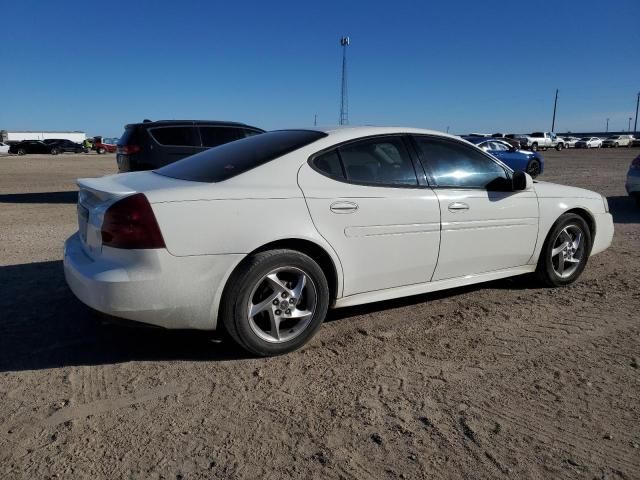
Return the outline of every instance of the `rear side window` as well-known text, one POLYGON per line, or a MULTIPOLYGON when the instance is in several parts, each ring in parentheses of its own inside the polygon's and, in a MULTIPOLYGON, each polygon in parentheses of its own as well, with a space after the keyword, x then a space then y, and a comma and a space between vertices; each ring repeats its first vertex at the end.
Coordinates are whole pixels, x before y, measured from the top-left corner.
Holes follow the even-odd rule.
POLYGON ((175 127, 162 127, 150 129, 150 133, 157 143, 164 146, 195 146, 200 142, 197 142, 194 135, 195 131, 194 127, 184 126, 177 126, 175 127))
POLYGON ((251 136, 231 143, 227 143, 204 151, 161 168, 154 172, 168 177, 191 181, 204 182, 220 182, 240 174, 307 145, 327 135, 323 132, 304 130, 279 130, 251 136))
POLYGON ((387 137, 362 141, 344 146, 338 149, 347 180, 358 182, 393 185, 417 185, 418 183, 413 164, 401 137, 387 137))
POLYGON ((314 161, 314 165, 320 170, 328 175, 332 177, 339 178, 344 178, 344 173, 340 159, 338 155, 337 151, 334 150, 323 154, 316 157, 314 161))
POLYGON ((209 147, 214 147, 240 139, 245 137, 244 129, 225 127, 220 127, 213 126, 209 127, 199 127, 202 142, 202 146, 209 147))
POLYGON ((508 178, 506 172, 499 164, 477 150, 457 142, 441 140, 429 137, 416 136, 415 139, 423 165, 433 178, 438 187, 478 188, 486 188, 489 183, 508 178))

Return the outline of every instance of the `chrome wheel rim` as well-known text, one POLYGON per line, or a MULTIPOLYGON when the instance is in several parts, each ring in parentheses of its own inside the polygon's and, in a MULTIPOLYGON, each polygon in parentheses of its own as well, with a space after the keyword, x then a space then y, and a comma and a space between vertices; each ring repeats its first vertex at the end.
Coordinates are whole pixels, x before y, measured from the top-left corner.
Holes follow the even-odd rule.
POLYGON ((561 230, 554 241, 551 253, 551 259, 552 267, 557 276, 561 278, 567 278, 574 274, 579 267, 584 257, 585 250, 584 233, 580 227, 572 224, 567 226, 561 230))
POLYGON ((248 321, 253 332, 262 340, 272 343, 283 343, 291 340, 301 334, 309 326, 316 311, 318 298, 316 285, 310 277, 301 269, 294 267, 281 267, 271 271, 265 275, 256 283, 249 296, 248 309, 248 321))

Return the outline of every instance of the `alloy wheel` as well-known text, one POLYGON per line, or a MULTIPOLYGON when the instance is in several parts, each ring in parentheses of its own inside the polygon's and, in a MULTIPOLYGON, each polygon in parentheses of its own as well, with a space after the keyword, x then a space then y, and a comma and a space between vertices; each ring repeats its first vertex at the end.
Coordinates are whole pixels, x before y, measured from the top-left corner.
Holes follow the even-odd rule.
POLYGON ((584 257, 585 251, 584 233, 578 225, 570 224, 561 230, 554 241, 551 253, 551 262, 554 272, 561 278, 568 278, 577 270, 584 257))
POLYGON ((301 334, 310 324, 316 311, 318 300, 317 288, 311 277, 301 269, 294 267, 281 267, 273 270, 262 277, 253 288, 249 298, 248 311, 248 321, 253 332, 261 339, 273 343, 283 343, 291 340, 301 334))

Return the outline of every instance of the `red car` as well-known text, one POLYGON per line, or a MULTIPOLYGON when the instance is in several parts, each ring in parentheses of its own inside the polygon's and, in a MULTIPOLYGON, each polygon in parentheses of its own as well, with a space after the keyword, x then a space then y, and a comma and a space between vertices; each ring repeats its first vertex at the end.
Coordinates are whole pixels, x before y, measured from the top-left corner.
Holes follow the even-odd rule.
POLYGON ((117 139, 108 138, 104 138, 101 136, 97 136, 93 138, 94 144, 93 148, 98 154, 111 153, 115 153, 117 149, 117 144, 116 146, 117 139))

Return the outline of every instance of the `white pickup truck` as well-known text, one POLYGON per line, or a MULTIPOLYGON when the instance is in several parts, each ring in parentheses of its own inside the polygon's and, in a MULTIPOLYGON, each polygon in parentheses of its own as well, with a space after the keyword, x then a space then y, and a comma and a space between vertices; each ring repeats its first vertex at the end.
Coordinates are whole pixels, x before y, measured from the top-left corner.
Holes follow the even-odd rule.
POLYGON ((525 135, 519 138, 522 148, 527 149, 532 151, 545 150, 549 148, 554 148, 559 151, 566 147, 564 139, 551 132, 534 132, 529 135, 525 135))

